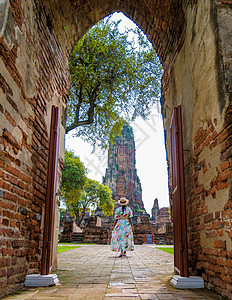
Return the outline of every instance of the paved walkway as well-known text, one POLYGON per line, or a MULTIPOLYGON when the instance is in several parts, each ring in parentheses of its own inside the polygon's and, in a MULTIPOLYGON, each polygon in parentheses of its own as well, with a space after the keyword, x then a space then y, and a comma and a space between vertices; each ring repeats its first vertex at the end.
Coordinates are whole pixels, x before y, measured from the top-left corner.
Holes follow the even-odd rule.
POLYGON ((26 288, 18 293, 7 297, 8 300, 25 299, 42 300, 80 300, 98 300, 102 299, 109 300, 132 300, 136 299, 147 300, 199 300, 222 299, 206 290, 176 290, 168 283, 173 274, 173 255, 167 253, 150 246, 135 246, 135 251, 128 253, 127 257, 118 258, 118 254, 110 251, 109 246, 95 245, 89 245, 58 254, 59 269, 56 273, 61 281, 59 286, 40 288, 26 288))

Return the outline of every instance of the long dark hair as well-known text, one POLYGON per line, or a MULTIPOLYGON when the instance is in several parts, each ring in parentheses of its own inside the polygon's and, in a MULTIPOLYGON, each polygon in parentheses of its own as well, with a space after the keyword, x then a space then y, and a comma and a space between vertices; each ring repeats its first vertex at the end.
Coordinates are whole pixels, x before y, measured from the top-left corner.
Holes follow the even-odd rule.
POLYGON ((125 210, 127 206, 128 205, 123 205, 121 206, 122 208, 122 212, 123 214, 125 210))

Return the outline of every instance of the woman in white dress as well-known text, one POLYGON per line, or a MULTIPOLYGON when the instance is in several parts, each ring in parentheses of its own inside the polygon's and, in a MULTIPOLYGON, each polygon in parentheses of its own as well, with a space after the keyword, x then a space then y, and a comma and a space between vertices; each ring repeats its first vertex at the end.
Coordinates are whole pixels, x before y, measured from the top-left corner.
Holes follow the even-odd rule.
POLYGON ((131 218, 132 218, 132 211, 127 205, 129 202, 129 200, 123 197, 117 202, 122 206, 118 208, 117 208, 115 212, 115 221, 113 226, 111 242, 111 250, 120 252, 119 258, 126 255, 126 251, 133 251, 134 249, 133 232, 133 226, 131 218))

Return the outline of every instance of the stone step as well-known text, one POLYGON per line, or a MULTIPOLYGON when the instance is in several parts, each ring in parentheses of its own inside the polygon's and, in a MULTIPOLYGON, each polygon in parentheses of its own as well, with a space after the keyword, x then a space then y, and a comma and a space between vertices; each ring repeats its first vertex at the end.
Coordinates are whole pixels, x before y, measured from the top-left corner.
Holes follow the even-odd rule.
POLYGON ((72 242, 82 242, 84 238, 84 233, 73 233, 72 236, 72 242))
POLYGON ((74 233, 76 232, 72 233, 72 236, 84 236, 84 233, 74 233))

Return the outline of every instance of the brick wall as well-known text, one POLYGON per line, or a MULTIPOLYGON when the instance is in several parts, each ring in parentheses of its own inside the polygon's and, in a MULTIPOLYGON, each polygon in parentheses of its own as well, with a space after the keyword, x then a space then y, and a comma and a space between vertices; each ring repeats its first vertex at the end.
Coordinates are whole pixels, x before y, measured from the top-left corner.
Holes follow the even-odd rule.
MULTIPOLYGON (((38 273, 40 269, 42 238, 42 226, 43 212, 46 189, 49 131, 51 106, 55 104, 60 107, 61 117, 68 90, 69 79, 67 62, 52 30, 48 25, 48 18, 44 9, 30 1, 12 1, 8 13, 8 20, 15 35, 10 39, 7 35, 7 27, 0 39, 1 70, 0 81, 0 123, 1 127, 0 132, 0 236, 0 297, 23 286, 26 274, 38 273), (33 20, 28 20, 28 15, 33 16, 33 20)), ((60 154, 62 159, 62 144, 60 154)))
POLYGON ((231 299, 232 284, 231 280, 232 270, 232 248, 231 250, 232 226, 232 148, 232 107, 228 106, 225 110, 225 117, 223 127, 219 132, 214 128, 217 123, 217 119, 209 120, 205 126, 199 128, 195 137, 195 142, 194 147, 195 153, 194 160, 191 171, 190 170, 193 184, 191 191, 188 195, 187 200, 189 247, 190 268, 193 274, 201 275, 206 282, 206 286, 231 299), (221 153, 218 166, 214 160, 215 152, 213 152, 216 147, 221 153), (201 160, 202 153, 208 151, 212 154, 201 160), (203 183, 204 176, 208 180, 203 183))

